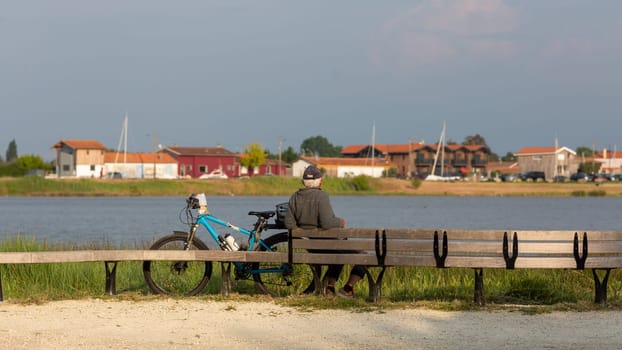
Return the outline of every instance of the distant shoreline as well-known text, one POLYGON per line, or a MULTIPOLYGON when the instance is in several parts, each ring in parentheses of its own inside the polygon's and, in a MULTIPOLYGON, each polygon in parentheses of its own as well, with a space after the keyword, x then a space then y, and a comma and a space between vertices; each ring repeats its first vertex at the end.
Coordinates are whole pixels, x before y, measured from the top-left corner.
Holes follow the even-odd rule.
MULTIPOLYGON (((0 178, 0 196, 111 196, 185 196, 190 194, 203 192, 213 196, 280 196, 289 195, 301 187, 300 179, 274 176, 272 177, 256 177, 248 179, 202 180, 129 180, 72 179, 52 180, 28 177, 24 178, 0 178)), ((332 195, 395 195, 418 196, 513 196, 517 197, 534 196, 559 196, 564 197, 597 196, 622 197, 622 182, 611 182, 599 184, 569 182, 565 183, 519 182, 515 183, 493 182, 471 182, 467 181, 447 182, 438 182, 422 181, 417 184, 407 180, 391 178, 369 179, 369 189, 357 190, 350 179, 326 178, 323 189, 332 195)))

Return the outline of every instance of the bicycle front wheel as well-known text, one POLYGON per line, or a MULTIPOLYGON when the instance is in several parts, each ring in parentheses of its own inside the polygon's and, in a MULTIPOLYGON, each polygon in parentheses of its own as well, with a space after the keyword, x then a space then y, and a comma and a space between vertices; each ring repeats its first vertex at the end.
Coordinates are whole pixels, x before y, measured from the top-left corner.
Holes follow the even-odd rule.
MULTIPOLYGON (((204 289, 211 277, 212 271, 212 261, 154 261, 143 261, 143 273, 147 284, 154 293, 159 294, 194 296, 204 289)), ((188 236, 188 234, 183 232, 176 232, 160 239, 153 244, 150 248, 152 250, 183 250, 188 236)), ((204 242, 195 237, 192 243, 191 249, 208 250, 204 242)))
MULTIPOLYGON (((282 271, 288 269, 288 263, 259 262, 252 264, 252 270, 263 272, 253 274, 253 278, 258 289, 264 293, 274 296, 282 296, 295 295, 313 292, 315 288, 313 269, 312 265, 302 264, 297 264, 293 265, 287 274, 282 271)), ((288 249, 288 232, 282 232, 269 237, 263 241, 275 252, 287 253, 288 249)), ((266 251, 266 248, 261 245, 255 250, 266 251)))

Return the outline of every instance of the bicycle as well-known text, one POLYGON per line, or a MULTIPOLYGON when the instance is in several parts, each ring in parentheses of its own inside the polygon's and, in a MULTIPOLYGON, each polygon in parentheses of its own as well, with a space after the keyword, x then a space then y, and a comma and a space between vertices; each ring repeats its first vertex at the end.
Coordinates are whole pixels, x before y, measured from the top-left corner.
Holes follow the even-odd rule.
MULTIPOLYGON (((208 246, 197 236, 197 230, 202 226, 212 239, 222 250, 233 251, 240 249, 245 250, 280 252, 288 252, 288 232, 279 232, 264 238, 260 234, 266 230, 285 229, 283 220, 287 203, 277 204, 277 211, 252 211, 247 214, 258 217, 251 229, 245 229, 215 217, 208 212, 205 193, 190 195, 186 200, 186 205, 180 212, 180 222, 189 225, 189 231, 175 231, 157 240, 149 249, 156 250, 187 250, 191 249, 208 250, 208 246), (230 234, 223 236, 215 229, 216 225, 233 230, 247 237, 247 242, 238 245, 230 234), (268 221, 277 214, 276 223, 271 225, 268 221), (185 213, 185 219, 181 216, 185 213)), ((313 274, 314 266, 301 264, 291 265, 287 263, 255 262, 233 262, 235 281, 248 280, 252 279, 257 289, 272 296, 283 296, 304 293, 309 293, 315 289, 313 274)), ((212 274, 212 261, 143 261, 143 272, 147 285, 155 294, 176 294, 190 296, 197 295, 207 286, 212 274)), ((225 273, 231 273, 228 268, 225 273)))

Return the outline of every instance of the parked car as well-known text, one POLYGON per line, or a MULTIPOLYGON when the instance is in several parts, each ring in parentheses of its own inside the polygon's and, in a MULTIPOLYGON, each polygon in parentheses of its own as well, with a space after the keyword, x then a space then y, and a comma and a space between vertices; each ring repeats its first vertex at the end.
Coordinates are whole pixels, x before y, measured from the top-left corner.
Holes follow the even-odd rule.
POLYGON ((499 177, 501 181, 506 182, 514 182, 519 180, 519 174, 500 174, 499 177))
POLYGON ((45 177, 46 173, 45 170, 41 169, 32 169, 26 172, 25 176, 32 176, 45 177))
POLYGON ((545 173, 542 171, 530 171, 520 175, 521 180, 526 181, 545 181, 545 173))
POLYGON ((596 173, 598 174, 593 174, 591 178, 591 181, 596 182, 604 182, 609 181, 611 180, 611 176, 609 174, 601 173, 596 173))
POLYGON ((111 172, 107 173, 107 178, 112 179, 122 179, 123 177, 121 173, 119 172, 111 172))
POLYGON ((199 179, 228 179, 228 176, 220 169, 216 169, 209 173, 206 173, 200 176, 199 179))
POLYGON ((575 173, 570 176, 570 180, 573 181, 582 182, 591 181, 591 176, 586 173, 582 172, 579 172, 575 173))

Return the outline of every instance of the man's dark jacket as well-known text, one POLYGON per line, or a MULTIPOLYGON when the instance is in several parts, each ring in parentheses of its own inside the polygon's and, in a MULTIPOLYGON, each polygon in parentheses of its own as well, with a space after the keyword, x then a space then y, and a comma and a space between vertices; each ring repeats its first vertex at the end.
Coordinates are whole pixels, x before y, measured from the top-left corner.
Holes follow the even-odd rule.
POLYGON ((288 229, 299 228, 307 229, 316 228, 337 228, 341 226, 342 219, 335 216, 327 193, 318 188, 304 188, 299 190, 290 197, 288 210, 285 219, 285 224, 288 229))

